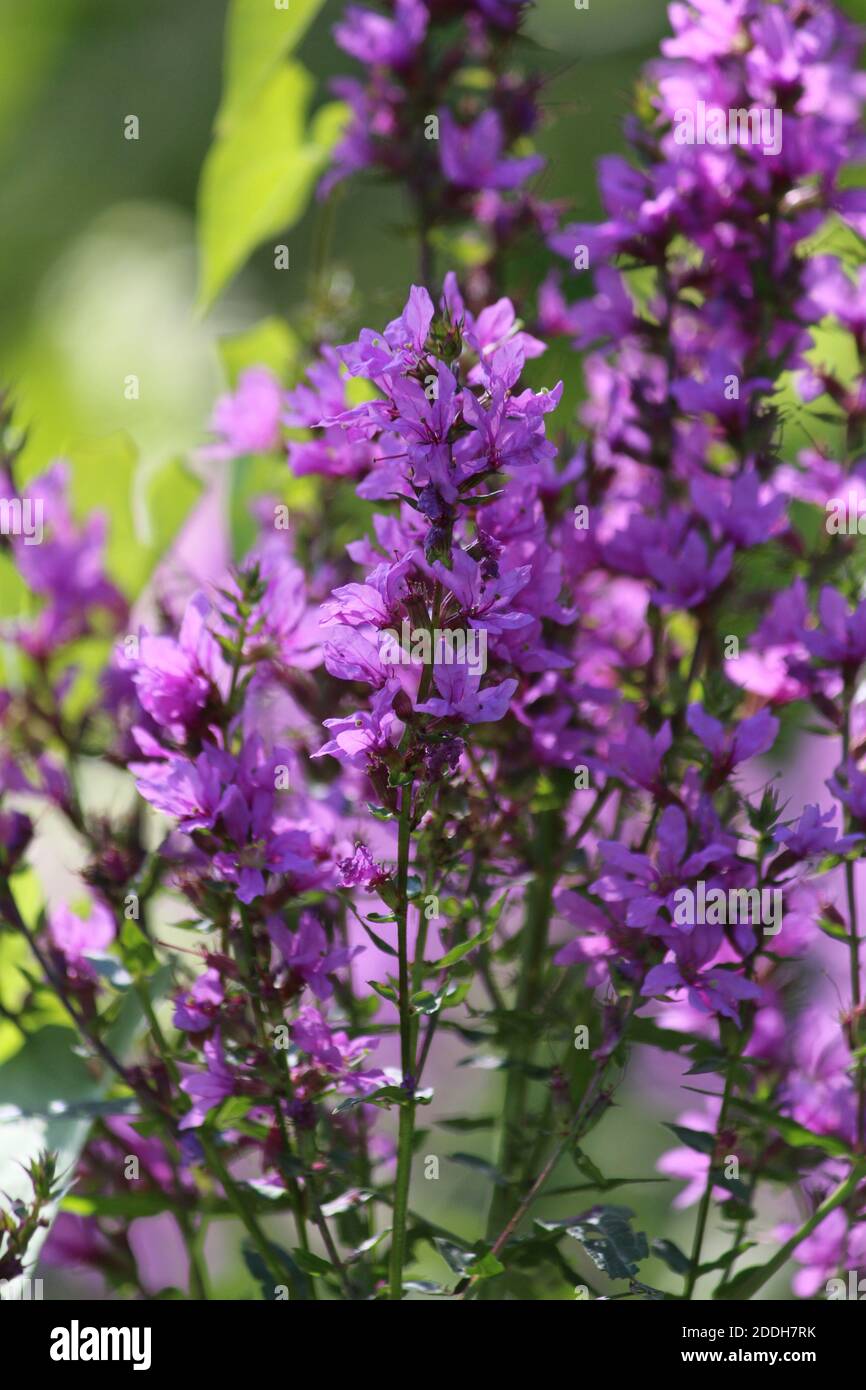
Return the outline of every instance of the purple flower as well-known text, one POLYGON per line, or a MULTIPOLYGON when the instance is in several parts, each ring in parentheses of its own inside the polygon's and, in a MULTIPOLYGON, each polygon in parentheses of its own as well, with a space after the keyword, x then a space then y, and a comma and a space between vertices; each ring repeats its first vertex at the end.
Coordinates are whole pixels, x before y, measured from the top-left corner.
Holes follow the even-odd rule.
POLYGON ((33 824, 29 817, 23 813, 15 811, 8 811, 0 808, 0 859, 4 872, 8 873, 15 865, 31 840, 33 831, 33 824))
POLYGON ((388 684, 392 684, 390 668, 382 662, 378 645, 355 628, 344 626, 333 626, 326 629, 327 635, 323 643, 324 660, 327 670, 338 679, 360 681, 379 689, 388 684))
POLYGON ((505 140, 501 119, 496 109, 487 109, 468 126, 459 126, 447 110, 440 111, 440 160, 443 174, 449 182, 461 188, 476 189, 513 189, 540 170, 544 164, 542 157, 502 158, 505 140))
MULTIPOLYGON (((412 285, 403 314, 390 322, 382 334, 364 328, 357 341, 337 348, 338 355, 352 376, 363 376, 376 380, 403 369, 414 369, 423 356, 435 308, 428 292, 424 287, 412 285)), ((348 412, 346 418, 352 419, 352 412, 348 412)))
POLYGON ((697 532, 691 530, 682 546, 673 551, 666 548, 664 541, 655 544, 645 552, 646 568, 659 585, 655 600, 660 605, 688 609, 700 606, 724 580, 730 571, 734 547, 729 544, 724 546, 710 559, 706 543, 697 532))
POLYGON ((697 878, 710 864, 725 865, 731 861, 731 850, 716 839, 692 852, 688 852, 689 827, 684 813, 679 806, 668 806, 661 815, 656 834, 656 850, 654 858, 630 850, 617 841, 600 840, 598 847, 602 856, 604 873, 592 884, 592 889, 603 901, 611 903, 627 902, 626 922, 629 926, 656 931, 668 929, 670 924, 660 917, 663 908, 673 914, 675 892, 689 881, 697 878))
POLYGON ((371 757, 389 753, 399 742, 405 726, 393 709, 394 696, 401 687, 395 679, 378 691, 372 699, 369 711, 359 711, 345 718, 332 718, 324 721, 324 726, 331 731, 332 736, 312 757, 330 755, 351 766, 366 768, 371 757))
POLYGON ((850 1083, 851 1053, 836 1020, 829 1012, 813 1005, 798 1015, 796 1031, 791 1032, 794 1065, 790 1070, 783 1087, 783 1110, 806 1128, 820 1135, 835 1135, 850 1143, 856 1135, 857 1094, 850 1083))
POLYGON ((609 774, 637 787, 657 793, 663 786, 662 770, 664 759, 673 742, 670 722, 666 721, 654 736, 632 722, 627 729, 623 741, 610 745, 606 757, 597 761, 609 774))
POLYGON ((174 1027, 187 1032, 199 1032, 211 1027, 215 1021, 218 1009, 225 997, 219 973, 215 968, 208 968, 199 975, 188 992, 176 1000, 173 1019, 174 1027))
POLYGON ((185 1064, 180 1064, 184 1077, 179 1086, 192 1101, 192 1107, 180 1120, 178 1130, 183 1130, 200 1127, 205 1121, 210 1110, 234 1093, 237 1083, 236 1077, 226 1061, 220 1036, 218 1032, 204 1042, 203 1051, 207 1066, 204 1071, 185 1064))
POLYGON ((687 710, 687 724, 711 754, 715 767, 728 770, 739 764, 765 752, 772 747, 778 733, 779 721, 765 709, 738 724, 732 731, 726 731, 721 723, 707 714, 703 707, 693 703, 687 710))
POLYGON ((219 809, 220 820, 226 836, 235 848, 221 850, 214 855, 213 864, 220 877, 235 883, 237 896, 242 903, 249 903, 264 894, 266 874, 298 873, 304 877, 315 872, 315 865, 310 856, 308 837, 302 831, 280 828, 280 818, 275 816, 273 790, 242 780, 228 788, 221 799, 219 809))
POLYGON ((720 1014, 739 1023, 738 1004, 743 1001, 760 999, 763 990, 755 983, 738 973, 735 965, 727 969, 715 961, 724 940, 721 926, 699 925, 687 932, 677 931, 667 936, 674 958, 667 963, 651 967, 646 976, 641 990, 644 996, 665 995, 672 991, 685 990, 690 1003, 698 1010, 710 1014, 720 1014))
POLYGON ((87 956, 103 954, 114 940, 116 930, 113 916, 108 908, 97 900, 92 901, 88 917, 83 918, 73 912, 67 906, 62 905, 52 910, 49 916, 49 933, 53 944, 70 962, 77 963, 83 961, 87 956))
POLYGON ((243 455, 268 452, 278 448, 281 440, 281 421, 284 405, 282 389, 270 372, 264 368, 250 368, 241 374, 235 391, 220 398, 217 403, 210 424, 211 431, 221 437, 220 442, 206 447, 199 451, 202 458, 216 461, 233 459, 243 455))
POLYGON ((483 568, 462 549, 455 548, 452 554, 450 568, 437 561, 432 567, 434 574, 456 598, 469 626, 496 635, 527 627, 531 622, 530 614, 513 609, 511 602, 529 583, 531 576, 530 567, 521 567, 491 579, 485 579, 483 568))
POLYGON ((351 858, 340 861, 339 866, 341 885, 345 887, 362 887, 368 889, 374 889, 390 877, 382 866, 376 863, 370 852, 364 845, 357 844, 351 858))
POLYGON ((433 679, 441 698, 433 698, 417 706, 418 712, 429 713, 441 718, 455 717, 471 724, 496 721, 504 717, 512 697, 518 686, 518 680, 509 679, 480 691, 481 674, 472 672, 466 665, 454 663, 434 666, 433 679))
POLYGON ((828 780, 827 785, 832 794, 848 808, 851 815, 858 822, 866 821, 866 775, 858 769, 855 760, 848 758, 834 777, 828 780))
POLYGON ((359 1071, 359 1064, 376 1041, 365 1037, 358 1037, 350 1040, 345 1032, 333 1030, 318 1010, 311 1006, 303 1006, 291 1028, 293 1041, 316 1062, 337 1078, 345 1089, 358 1094, 364 1094, 376 1089, 387 1081, 384 1073, 378 1070, 359 1071))
MULTIPOLYGON (((43 539, 39 545, 30 545, 24 535, 12 537, 16 568, 28 587, 46 602, 34 619, 10 624, 7 635, 37 660, 47 660, 57 648, 98 630, 98 614, 107 614, 115 631, 127 617, 127 604, 105 573, 103 556, 106 529, 104 516, 93 511, 82 527, 74 522, 68 502, 69 465, 56 462, 42 475, 28 482, 26 492, 32 507, 43 509, 43 539)), ((13 489, 4 482, 0 471, 0 500, 16 497, 13 489)))
MULTIPOLYGON (((859 1291, 861 1274, 866 1263, 866 1224, 855 1219, 852 1225, 844 1209, 838 1208, 828 1214, 813 1232, 800 1243, 794 1254, 795 1261, 803 1267, 793 1276, 792 1288, 797 1297, 810 1299, 824 1289, 830 1279, 841 1275, 845 1288, 845 1297, 849 1297, 848 1271, 853 1270, 858 1291, 856 1297, 863 1298, 859 1291)), ((782 1223, 773 1234, 783 1242, 794 1234, 797 1228, 795 1223, 782 1223)))
POLYGON ((817 630, 804 630, 803 640, 813 656, 828 664, 840 666, 846 669, 856 669, 866 658, 866 601, 860 603, 851 614, 846 602, 840 593, 828 585, 821 590, 818 606, 820 626, 817 630))
POLYGON ((833 852, 839 854, 844 853, 855 844, 860 842, 863 837, 855 834, 838 837, 835 829, 829 827, 836 815, 836 809, 832 808, 822 815, 818 805, 805 805, 797 829, 778 827, 773 838, 779 843, 787 846, 788 851, 798 859, 805 859, 815 855, 833 852))
POLYGON ((327 938, 321 923, 309 912, 303 912, 300 917, 298 929, 292 933, 279 918, 270 918, 267 923, 268 934, 289 970, 309 985, 318 998, 323 1000, 332 996, 333 986, 327 976, 345 965, 366 947, 329 949, 327 938))
POLYGON ((225 753, 207 744, 194 761, 182 756, 166 756, 161 748, 139 732, 138 737, 146 753, 157 756, 158 761, 130 763, 130 770, 136 778, 136 784, 140 794, 158 810, 177 819, 182 830, 187 831, 210 828, 214 825, 223 792, 223 780, 229 770, 225 753))
POLYGON ((680 408, 687 414, 709 414, 714 416, 728 429, 739 431, 747 426, 753 407, 752 398, 772 390, 773 382, 768 378, 740 379, 741 370, 738 363, 721 349, 709 352, 706 364, 706 375, 700 380, 689 378, 673 382, 671 389, 680 408))
POLYGON ((340 47, 363 63, 399 69, 413 60, 426 34, 429 17, 427 7, 419 0, 396 0, 393 20, 353 5, 347 7, 343 21, 334 27, 333 35, 340 47))
POLYGON ((731 480, 700 477, 692 481, 691 494, 696 510, 718 533, 743 548, 765 543, 778 528, 785 511, 786 499, 780 494, 774 496, 772 490, 763 485, 755 472, 750 469, 731 480))
POLYGON ((133 677, 141 705, 156 723, 164 727, 176 742, 183 742, 210 700, 225 698, 229 688, 230 672, 207 625, 212 610, 204 594, 199 593, 190 601, 177 640, 170 637, 144 635, 139 640, 139 654, 133 677))

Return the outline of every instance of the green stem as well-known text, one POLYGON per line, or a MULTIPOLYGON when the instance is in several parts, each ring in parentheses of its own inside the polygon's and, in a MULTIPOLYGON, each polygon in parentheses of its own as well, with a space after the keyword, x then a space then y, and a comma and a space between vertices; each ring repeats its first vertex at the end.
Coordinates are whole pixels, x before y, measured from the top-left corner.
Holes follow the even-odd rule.
POLYGON ((390 1300, 400 1301, 403 1293, 402 1281, 405 1258, 407 1221, 414 1133, 415 1105, 413 1100, 400 1107, 398 1138, 398 1159, 395 1189, 390 1269, 390 1300))
POLYGON ((488 1238, 500 1227, 517 1198, 516 1170, 525 1139, 524 1117, 528 1088, 528 1069, 534 1049, 534 1033, 527 1024, 527 1018, 534 1011, 540 992, 556 868, 556 849, 561 829, 561 818, 558 812, 546 811, 539 815, 534 847, 535 876, 529 891, 523 934, 523 946, 515 1011, 518 1015, 516 1040, 507 1076, 503 1110, 503 1126, 498 1169, 508 1181, 495 1189, 488 1218, 488 1238))
POLYGON ((399 1017, 402 1083, 407 1095, 406 1101, 400 1108, 395 1199, 390 1261, 390 1300, 402 1300, 402 1282, 406 1242, 406 1228, 413 1148, 415 1110, 413 1064, 413 1040, 410 973, 408 943, 408 876, 410 851, 413 783, 409 782, 402 787, 398 842, 397 890, 397 928, 399 968, 399 1017))
POLYGON ((748 1200, 746 1209, 737 1222, 731 1247, 726 1255, 719 1290, 724 1288, 733 1276, 734 1268, 739 1257, 738 1252, 746 1233, 749 1219, 749 1213, 761 1176, 766 1155, 762 1153, 756 1162, 748 1188, 748 1200))
POLYGON ((284 1284, 286 1275, 265 1234, 261 1228, 243 1192, 230 1174, 219 1153, 212 1136, 204 1129, 199 1129, 198 1136, 211 1168, 216 1174, 228 1198, 258 1251, 279 1286, 284 1284))
MULTIPOLYGON (((695 1230, 689 1269, 684 1296, 686 1300, 691 1300, 699 1274, 700 1261, 712 1194, 715 1150, 711 1155, 704 1189, 699 1207, 695 1230)), ((727 1071, 722 1101, 715 1133, 718 1135, 724 1127, 733 1092, 734 1059, 730 1059, 727 1071)))
POLYGON ((783 1267, 794 1251, 826 1218, 832 1211, 845 1204, 856 1190, 866 1171, 863 1164, 854 1167, 848 1177, 835 1189, 767 1264, 746 1269, 731 1283, 720 1285, 714 1296, 744 1300, 751 1299, 776 1272, 783 1267))
MULTIPOLYGON (((696 1225, 689 1271, 686 1280, 684 1299, 691 1300, 698 1279, 701 1254, 712 1195, 715 1144, 710 1158, 705 1187, 701 1200, 696 1225)), ((729 1048, 724 1090, 714 1136, 718 1137, 724 1129, 735 1087, 734 1079, 736 1064, 750 1041, 755 1014, 751 1006, 747 1006, 748 1016, 739 1032, 737 1048, 729 1048)), ((757 884, 760 893, 764 877, 764 847, 761 841, 758 846, 756 862, 757 884)), ((751 982, 754 972, 756 947, 753 953, 745 962, 745 978, 751 982)), ((734 1250, 738 1245, 745 1230, 742 1225, 735 1241, 734 1250)), ((731 1265, 725 1267, 722 1284, 730 1273, 731 1265)), ((756 1177, 753 1181, 753 1189, 757 1181, 756 1177)))
POLYGON ((179 1209, 174 1213, 182 1234, 189 1261, 189 1298, 201 1301, 208 1301, 209 1295, 205 1263, 201 1257, 200 1243, 204 1233, 204 1220, 196 1229, 186 1211, 179 1209))
MULTIPOLYGON (((859 935, 854 872, 854 862, 845 860, 845 876, 850 959, 851 1003, 851 1046, 856 1049, 859 1043, 858 1030, 862 997, 860 958, 861 939, 859 935)), ((866 1071, 862 1054, 858 1059, 856 1073, 857 1107, 856 1147, 861 1153, 866 1147, 866 1071)), ((846 688, 843 731, 842 735, 843 759, 847 763, 850 751, 850 732, 852 693, 851 688, 846 688)), ((850 812, 845 808, 845 830, 850 830, 850 812)))
MULTIPOLYGON (((244 945, 245 969, 247 976, 247 989, 250 997, 260 1049, 267 1056, 272 1056, 272 1042, 268 1032, 256 980, 256 948, 252 925, 248 911, 241 905, 240 910, 244 945)), ((296 1228, 301 1249, 308 1254, 309 1245, 302 1193, 296 1177, 289 1173, 286 1177, 287 1186, 292 1202, 296 1228)), ((275 1116, 287 1159, 293 1158, 293 1149, 282 1106, 281 1085, 276 1083, 273 1103, 275 1116)), ((287 1098, 292 1099, 292 1083, 287 1054, 282 1052, 283 1074, 279 1081, 285 1086, 287 1098)), ((315 1281, 311 1281, 311 1299, 315 1301, 319 1298, 315 1281)))
MULTIPOLYGON (((497 1258, 526 1214, 549 1180, 564 1153, 579 1141, 596 1111, 598 1102, 602 1100, 602 1089, 615 1048, 610 1048, 604 1057, 597 1061, 593 1075, 566 1131, 518 1207, 492 1245, 491 1254, 497 1258)), ((619 1040, 623 1039, 626 1035, 640 998, 641 982, 636 984, 619 1032, 619 1040)), ((476 1283, 474 1276, 470 1288, 476 1283)))

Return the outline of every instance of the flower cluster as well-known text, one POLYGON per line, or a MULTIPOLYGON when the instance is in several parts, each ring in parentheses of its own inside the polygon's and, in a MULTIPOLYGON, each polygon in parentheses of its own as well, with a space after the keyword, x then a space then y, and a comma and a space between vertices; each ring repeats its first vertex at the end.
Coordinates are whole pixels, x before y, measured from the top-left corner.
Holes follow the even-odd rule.
POLYGON ((522 0, 485 0, 458 6, 421 0, 393 0, 381 14, 351 4, 333 32, 338 45, 366 68, 365 79, 335 79, 332 90, 349 105, 352 118, 321 186, 324 195, 340 181, 360 171, 374 170, 406 187, 423 237, 422 274, 430 278, 432 241, 438 230, 457 224, 470 226, 483 247, 470 282, 472 298, 482 305, 492 286, 489 265, 521 231, 552 231, 556 212, 532 194, 527 184, 543 167, 545 161, 531 150, 530 140, 539 123, 538 77, 526 76, 513 62, 512 43, 526 7, 522 0))

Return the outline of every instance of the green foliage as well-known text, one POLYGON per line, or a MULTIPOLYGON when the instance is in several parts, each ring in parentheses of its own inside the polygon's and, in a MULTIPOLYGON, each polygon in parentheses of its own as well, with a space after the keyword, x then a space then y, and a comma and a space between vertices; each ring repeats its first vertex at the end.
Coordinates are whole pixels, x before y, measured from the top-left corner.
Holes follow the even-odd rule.
POLYGON ((265 4, 260 0, 230 0, 226 24, 224 91, 216 126, 221 133, 229 128, 269 79, 277 65, 294 50, 323 6, 324 0, 291 0, 287 9, 278 9, 272 4, 265 4))
MULTIPOLYGON (((286 1286, 290 1299, 306 1300, 311 1297, 311 1292, 308 1273, 300 1268, 294 1256, 281 1247, 271 1242, 270 1249, 275 1262, 284 1269, 286 1286)), ((280 1301, 273 1273, 266 1263, 262 1255, 252 1245, 244 1245, 242 1253, 248 1270, 259 1286, 263 1297, 267 1301, 280 1301)))
MULTIPOLYGON (((68 1182, 95 1117, 91 1103, 103 1101, 118 1079, 102 1064, 96 1072, 80 1054, 79 1034, 66 1027, 48 1026, 33 1033, 21 1049, 0 1068, 0 1110, 5 1110, 5 1120, 0 1125, 0 1191, 12 1197, 28 1197, 28 1181, 22 1165, 45 1150, 55 1155, 58 1176, 68 1182)), ((126 993, 117 1018, 104 1039, 115 1055, 124 1058, 141 1028, 142 1009, 134 993, 126 993)), ((168 983, 168 971, 162 970, 150 980, 147 991, 156 999, 168 983)), ((28 1259, 35 1259, 56 1209, 51 1212, 28 1250, 28 1259)))
POLYGON ((266 367, 282 380, 289 377, 299 357, 300 343, 288 324, 282 319, 272 316, 262 320, 246 331, 223 338, 218 343, 220 357, 230 386, 234 389, 243 371, 254 367, 266 367))
POLYGON ((595 1265, 611 1279, 631 1279, 636 1276, 640 1262, 648 1257, 649 1251, 646 1236, 641 1232, 634 1231, 631 1224, 634 1214, 629 1208, 610 1205, 600 1205, 579 1216, 556 1221, 536 1221, 543 1230, 554 1232, 561 1231, 580 1242, 595 1265))
POLYGON ((276 68, 216 137, 203 166, 199 195, 199 235, 201 259, 199 307, 206 311, 256 247, 272 234, 290 229, 303 215, 316 182, 342 129, 346 110, 341 103, 327 103, 308 124, 308 110, 315 84, 301 64, 292 61, 276 68))

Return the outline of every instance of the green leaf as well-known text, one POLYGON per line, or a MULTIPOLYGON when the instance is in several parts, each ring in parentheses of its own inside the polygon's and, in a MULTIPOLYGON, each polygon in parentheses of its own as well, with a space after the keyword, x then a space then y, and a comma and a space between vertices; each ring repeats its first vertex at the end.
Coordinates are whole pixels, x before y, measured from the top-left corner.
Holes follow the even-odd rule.
POLYGON ((493 1277, 504 1272, 505 1267, 491 1252, 487 1252, 471 1264, 467 1272, 475 1278, 488 1278, 493 1277))
POLYGON ((713 1293, 713 1299, 747 1301, 763 1286, 767 1278, 767 1266, 752 1266, 734 1275, 730 1281, 719 1286, 713 1293))
POLYGON ((179 458, 148 468, 139 479, 138 449, 127 435, 120 433, 70 449, 73 505, 76 516, 82 519, 100 511, 108 518, 106 560, 109 573, 128 597, 136 597, 175 537, 201 494, 202 485, 179 458))
POLYGON ((841 942, 850 943, 851 938, 843 922, 838 922, 827 915, 825 915, 819 918, 818 925, 821 931, 833 939, 841 942))
POLYGON ((263 496, 283 497, 286 472, 284 459, 278 459, 276 455, 248 455, 234 459, 230 466, 230 486, 229 504, 232 557, 235 564, 242 562, 260 534, 260 526, 251 511, 253 501, 260 501, 263 496))
POLYGON ((313 1277, 318 1277, 334 1273, 334 1267, 326 1260, 311 1252, 306 1252, 299 1248, 294 1248, 292 1253, 297 1265, 305 1272, 313 1277))
MULTIPOLYGON (((360 1104, 372 1104, 389 1109, 393 1103, 402 1106, 411 1103, 409 1093, 401 1087, 393 1085, 386 1085, 373 1092, 347 1098, 339 1102, 335 1109, 335 1113, 341 1113, 354 1108, 360 1104)), ((417 1104, 429 1104, 433 1093, 428 1087, 415 1093, 414 1099, 417 1104)))
POLYGON ((461 980, 450 980, 439 992, 441 1010, 452 1009, 462 1004, 470 991, 473 983, 471 976, 461 980))
POLYGON ((682 1275, 687 1275, 692 1265, 689 1258, 673 1241, 661 1238, 653 1240, 650 1249, 650 1253, 659 1258, 675 1273, 682 1275))
POLYGON ((726 1269, 734 1259, 738 1258, 757 1245, 757 1241, 745 1241, 714 1260, 700 1264, 698 1274, 703 1275, 721 1269, 726 1269))
POLYGON ((465 1248, 460 1247, 450 1241, 440 1237, 433 1237, 433 1243, 437 1251, 453 1273, 462 1278, 467 1277, 478 1258, 475 1253, 465 1248))
MULTIPOLYGON (((313 1297, 308 1275, 302 1271, 291 1254, 273 1242, 269 1242, 270 1249, 285 1271, 286 1283, 292 1298, 305 1301, 313 1297)), ((251 1245, 243 1245, 242 1250, 243 1258, 248 1270, 258 1284, 266 1301, 278 1301, 274 1281, 274 1275, 257 1249, 251 1245)))
POLYGON ((42 1118, 47 1119, 61 1117, 70 1119, 85 1118, 91 1121, 107 1116, 137 1114, 141 1105, 135 1095, 129 1095, 104 1101, 96 1100, 53 1100, 47 1104, 43 1102, 18 1106, 10 1105, 3 1105, 3 1120, 9 1120, 15 1118, 42 1118))
POLYGON ((462 959, 473 950, 489 941, 495 928, 495 920, 491 920, 480 933, 469 940, 455 946, 437 961, 432 963, 429 968, 436 971, 448 968, 462 959))
POLYGON ((338 138, 345 119, 345 106, 334 102, 321 107, 307 129, 307 112, 315 83, 300 63, 291 63, 275 71, 224 134, 218 136, 205 158, 199 192, 199 236, 201 263, 199 308, 205 311, 263 240, 294 225, 304 213, 315 181, 324 168, 329 153, 338 138))
POLYGON ((435 994, 429 990, 421 990, 412 995, 410 1001, 413 1012, 430 1016, 438 1012, 441 1005, 441 995, 435 994))
POLYGON ((359 917, 357 919, 360 923, 369 937, 380 951, 393 957, 398 958, 398 951, 376 933, 372 929, 363 918, 359 917))
POLYGON ((108 572, 129 597, 137 595, 150 572, 151 567, 147 549, 136 532, 133 515, 133 487, 138 464, 137 448, 126 434, 121 433, 76 447, 70 453, 72 498, 75 515, 82 518, 98 511, 108 516, 106 557, 108 572))
POLYGON ((299 356, 300 346, 298 339, 286 322, 275 316, 264 319, 246 331, 221 338, 218 342, 218 351, 230 386, 234 388, 243 372, 254 367, 265 367, 282 380, 288 378, 299 356))
POLYGON ((119 991, 123 991, 129 988, 133 982, 132 977, 124 964, 112 955, 93 953, 88 957, 98 976, 112 988, 119 991))
POLYGON ((664 1124, 684 1145, 695 1151, 704 1154, 712 1154, 715 1147, 715 1136, 711 1133, 698 1131, 672 1124, 664 1124))
POLYGON ((690 1075, 716 1074, 725 1075, 730 1066, 730 1060, 723 1055, 711 1053, 699 1060, 694 1062, 685 1074, 690 1075))
MULTIPOLYGON (((10 1107, 0 1125, 0 1190, 4 1197, 30 1199, 31 1186, 22 1166, 46 1149, 56 1154, 58 1174, 70 1178, 94 1120, 86 1104, 104 1099, 116 1080, 114 1073, 101 1065, 96 1075, 77 1051, 79 1041, 77 1033, 65 1027, 46 1026, 30 1036, 24 1046, 0 1068, 0 1113, 10 1107)), ((116 1020, 104 1038, 113 1053, 124 1059, 140 1029, 143 1015, 137 997, 132 993, 125 994, 116 1020)), ((170 971, 162 969, 147 985, 152 998, 157 998, 169 983, 170 971)), ((34 1259, 48 1231, 53 1211, 29 1247, 28 1257, 34 1259)))
POLYGON ((69 1194, 60 1201, 60 1210, 82 1216, 119 1217, 129 1219, 157 1215, 173 1209, 175 1205, 167 1195, 157 1192, 153 1193, 129 1191, 129 1193, 86 1196, 69 1194))
POLYGON ((370 986, 383 998, 390 1002, 399 1003, 399 997, 397 991, 393 986, 374 981, 369 981, 370 986))
POLYGON ((295 49, 322 7, 324 0, 289 0, 288 7, 277 9, 272 0, 230 0, 226 24, 223 98, 218 117, 218 127, 225 130, 268 81, 280 61, 295 49))
POLYGON ((470 1168, 482 1174, 496 1186, 507 1186, 507 1180, 501 1172, 493 1165, 478 1156, 460 1152, 448 1156, 450 1161, 470 1168))
POLYGON ((738 1202, 748 1207, 750 1196, 749 1191, 745 1184, 739 1179, 726 1176, 722 1168, 711 1167, 710 1176, 713 1186, 719 1186, 731 1193, 738 1202))
POLYGON ((706 1041, 697 1035, 662 1028, 649 1018, 634 1018, 629 1030, 630 1041, 654 1046, 668 1052, 681 1052, 684 1046, 690 1044, 700 1044, 705 1045, 706 1041))
POLYGON ((832 1136, 816 1134, 788 1117, 781 1116, 768 1107, 737 1097, 736 1102, 737 1106, 751 1116, 761 1121, 763 1125, 775 1129, 786 1142, 793 1147, 815 1147, 833 1157, 850 1158, 851 1152, 844 1142, 832 1136))
POLYGON ((567 1234, 581 1243, 591 1259, 610 1279, 633 1279, 636 1275, 640 1261, 648 1257, 649 1252, 646 1237, 643 1233, 633 1231, 631 1225, 634 1214, 630 1209, 617 1206, 599 1205, 580 1216, 559 1221, 536 1221, 537 1226, 549 1231, 564 1230, 567 1234))
POLYGON ((145 974, 153 970, 157 964, 157 958, 145 934, 134 920, 128 918, 123 924, 119 939, 124 964, 137 976, 145 974))
POLYGON ((574 1161, 578 1169, 601 1188, 607 1186, 607 1181, 599 1168, 580 1148, 576 1148, 574 1154, 574 1161))
POLYGON ((467 1132, 482 1129, 494 1129, 499 1119, 492 1115, 472 1117, 456 1117, 442 1118, 435 1122, 438 1127, 458 1132, 467 1132))

